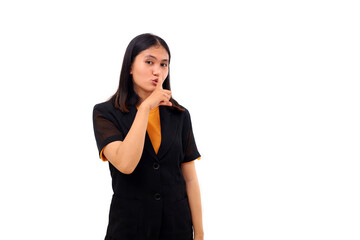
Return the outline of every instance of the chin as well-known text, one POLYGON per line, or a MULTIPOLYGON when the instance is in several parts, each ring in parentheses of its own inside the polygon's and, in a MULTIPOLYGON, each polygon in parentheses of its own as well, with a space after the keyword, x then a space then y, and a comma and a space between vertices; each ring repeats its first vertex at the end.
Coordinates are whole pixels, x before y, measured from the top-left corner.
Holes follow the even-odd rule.
POLYGON ((151 87, 144 89, 144 91, 149 92, 153 92, 154 91, 156 87, 154 86, 152 87, 151 87))
POLYGON ((148 88, 148 91, 152 91, 151 92, 155 90, 156 86, 152 86, 148 88))

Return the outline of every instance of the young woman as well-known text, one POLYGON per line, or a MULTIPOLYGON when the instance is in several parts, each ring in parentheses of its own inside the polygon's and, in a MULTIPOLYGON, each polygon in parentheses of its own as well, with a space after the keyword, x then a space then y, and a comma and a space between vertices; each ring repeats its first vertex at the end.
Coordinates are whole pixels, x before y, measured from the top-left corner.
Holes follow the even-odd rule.
POLYGON ((129 43, 124 56, 118 90, 109 100, 95 105, 93 111, 93 121, 94 131, 100 158, 104 161, 108 161, 112 179, 113 195, 110 207, 108 227, 105 239, 110 240, 118 239, 123 240, 161 240, 202 240, 204 235, 202 221, 201 199, 199 185, 196 173, 194 160, 201 158, 197 149, 192 129, 190 115, 186 108, 180 105, 171 97, 169 68, 170 62, 170 51, 165 41, 159 37, 152 34, 143 34, 136 37, 129 43))

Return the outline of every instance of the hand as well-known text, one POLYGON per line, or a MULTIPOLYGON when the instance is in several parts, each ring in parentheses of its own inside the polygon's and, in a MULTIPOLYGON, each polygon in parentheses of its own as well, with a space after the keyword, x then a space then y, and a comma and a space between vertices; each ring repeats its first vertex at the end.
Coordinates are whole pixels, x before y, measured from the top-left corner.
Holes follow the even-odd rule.
POLYGON ((159 105, 168 106, 172 106, 172 104, 170 101, 171 95, 171 91, 169 90, 163 89, 162 84, 163 86, 164 79, 161 77, 159 77, 158 80, 156 87, 149 97, 146 98, 146 99, 141 105, 147 106, 149 109, 150 110, 159 106, 159 105))

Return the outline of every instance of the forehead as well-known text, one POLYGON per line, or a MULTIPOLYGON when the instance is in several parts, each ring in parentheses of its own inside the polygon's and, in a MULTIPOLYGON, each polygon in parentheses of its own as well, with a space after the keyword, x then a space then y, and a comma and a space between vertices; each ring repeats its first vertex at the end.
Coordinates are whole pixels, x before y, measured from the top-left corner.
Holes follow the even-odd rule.
POLYGON ((169 59, 169 57, 168 53, 164 47, 160 45, 158 46, 153 46, 147 49, 140 52, 139 56, 144 57, 153 56, 157 58, 158 60, 169 59))

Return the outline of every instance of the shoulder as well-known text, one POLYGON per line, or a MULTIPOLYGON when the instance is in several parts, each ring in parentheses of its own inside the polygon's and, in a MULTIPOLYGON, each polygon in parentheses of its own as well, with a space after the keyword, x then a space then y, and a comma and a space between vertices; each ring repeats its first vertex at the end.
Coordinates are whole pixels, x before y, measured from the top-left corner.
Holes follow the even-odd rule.
POLYGON ((190 123, 191 125, 191 119, 189 110, 185 107, 181 105, 179 106, 184 109, 183 110, 183 111, 176 110, 172 110, 175 111, 177 115, 178 113, 178 115, 185 126, 189 125, 190 123))
POLYGON ((178 118, 188 118, 190 114, 187 108, 181 105, 178 106, 183 109, 182 111, 171 107, 165 106, 160 106, 160 109, 164 109, 164 111, 165 111, 172 115, 177 117, 178 118))
POLYGON ((181 112, 185 118, 190 118, 190 114, 189 110, 185 107, 181 105, 179 106, 185 110, 183 111, 181 111, 181 112))
POLYGON ((97 119, 105 119, 109 120, 113 122, 117 122, 117 119, 119 119, 123 118, 124 114, 123 112, 116 108, 115 107, 113 103, 109 100, 107 100, 107 101, 95 104, 93 108, 93 117, 94 121, 97 119))
POLYGON ((93 112, 96 113, 108 114, 113 115, 120 115, 124 114, 123 112, 115 107, 113 102, 110 100, 108 100, 103 102, 95 104, 93 108, 93 112))
POLYGON ((115 108, 111 101, 109 100, 107 101, 95 104, 93 108, 93 110, 104 111, 109 111, 114 109, 115 108))

